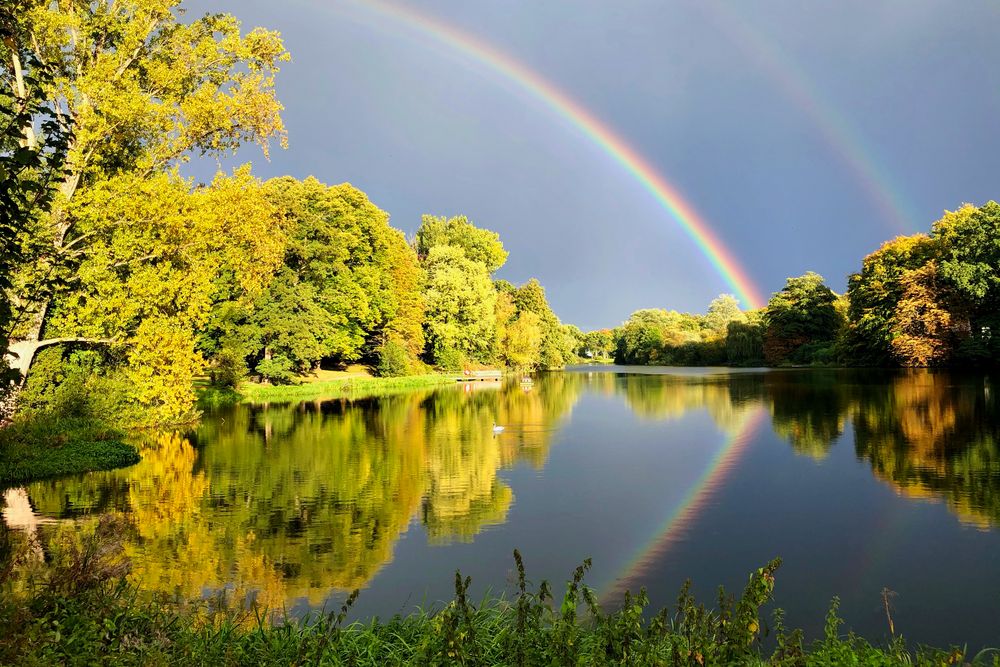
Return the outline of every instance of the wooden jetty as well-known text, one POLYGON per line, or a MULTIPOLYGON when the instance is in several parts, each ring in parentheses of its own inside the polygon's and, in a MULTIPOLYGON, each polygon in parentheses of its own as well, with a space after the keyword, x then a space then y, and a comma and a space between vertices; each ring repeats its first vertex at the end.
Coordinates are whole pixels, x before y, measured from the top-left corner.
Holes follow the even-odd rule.
POLYGON ((456 382, 499 382, 502 378, 502 372, 497 369, 479 369, 475 370, 464 370, 461 375, 456 376, 456 382))

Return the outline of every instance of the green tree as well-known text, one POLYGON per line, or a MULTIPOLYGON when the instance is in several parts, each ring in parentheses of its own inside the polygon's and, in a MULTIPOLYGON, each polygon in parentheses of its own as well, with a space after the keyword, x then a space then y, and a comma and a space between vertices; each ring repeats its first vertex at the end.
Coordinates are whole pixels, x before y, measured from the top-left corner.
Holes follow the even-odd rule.
POLYGON ((952 321, 952 327, 965 338, 962 351, 965 361, 1000 363, 1000 204, 992 200, 978 208, 966 205, 954 213, 948 213, 933 225, 932 237, 941 245, 939 273, 952 287, 956 297, 963 301, 964 309, 961 321, 952 321))
POLYGON ((519 313, 530 312, 538 317, 542 336, 537 365, 543 368, 560 368, 571 360, 575 343, 574 335, 561 322, 549 306, 544 289, 537 279, 532 278, 518 288, 514 296, 514 303, 519 313))
POLYGON ((415 245, 418 255, 422 258, 428 257, 433 247, 440 246, 451 246, 462 249, 469 260, 482 264, 490 274, 501 268, 506 261, 508 254, 500 241, 498 234, 489 230, 475 227, 464 215, 450 218, 424 215, 416 235, 415 245))
POLYGON ((609 329, 602 329, 588 332, 584 335, 580 351, 582 356, 587 356, 586 353, 593 358, 608 358, 614 349, 615 343, 614 332, 609 329))
POLYGON ((506 329, 504 338, 501 342, 501 349, 503 353, 503 361, 506 366, 517 369, 534 369, 538 364, 541 357, 542 333, 541 320, 536 314, 529 311, 523 311, 518 316, 506 329))
POLYGON ((497 296, 486 265, 469 259, 460 247, 449 245, 439 245, 431 247, 423 262, 426 273, 426 286, 424 298, 426 306, 425 333, 431 361, 440 364, 447 358, 449 367, 454 365, 453 357, 456 353, 471 361, 490 362, 493 358, 496 331, 495 312, 497 296))
MULTIPOLYGON (((25 39, 29 31, 21 7, 11 0, 0 0, 0 60, 4 65, 0 72, 0 119, 0 201, 0 274, 0 421, 8 416, 9 406, 5 399, 18 376, 8 368, 7 357, 9 340, 19 318, 14 314, 11 301, 14 278, 21 266, 43 262, 46 247, 36 237, 43 220, 47 217, 54 202, 58 184, 63 177, 67 154, 72 138, 71 128, 59 109, 46 98, 45 87, 51 83, 53 72, 42 64, 25 39)), ((47 281, 43 288, 50 293, 54 289, 54 281, 47 281)))
POLYGON ((233 283, 248 295, 259 294, 280 261, 284 242, 279 217, 264 195, 263 187, 244 167, 230 177, 219 175, 210 186, 191 190, 189 182, 167 173, 144 177, 131 173, 98 183, 75 197, 66 214, 76 230, 91 236, 87 255, 79 262, 78 279, 51 307, 47 325, 49 333, 66 338, 83 337, 108 341, 124 364, 121 370, 129 380, 136 402, 147 409, 150 422, 174 422, 190 414, 194 402, 193 377, 203 369, 203 358, 194 345, 197 333, 209 322, 214 285, 224 273, 232 276, 233 283))
POLYGON ((841 315, 836 306, 837 295, 824 284, 822 276, 811 271, 802 276, 788 279, 784 288, 772 296, 766 308, 765 320, 767 324, 764 343, 765 360, 770 364, 775 365, 791 360, 802 362, 810 362, 815 351, 832 346, 843 323, 841 315))
POLYGON ((704 322, 708 330, 717 335, 725 335, 729 324, 733 322, 746 322, 747 318, 740 308, 739 301, 732 294, 721 294, 710 303, 704 322))
MULTIPOLYGON (((32 44, 40 61, 55 74, 44 95, 74 130, 59 191, 60 201, 69 203, 93 188, 115 189, 119 197, 134 199, 148 195, 146 178, 170 169, 194 154, 224 154, 247 142, 258 142, 266 151, 270 138, 285 138, 272 82, 279 62, 288 57, 277 34, 259 28, 241 36, 239 21, 226 14, 208 15, 185 24, 177 19, 179 0, 124 0, 119 2, 53 3, 31 0, 20 7, 18 31, 11 43, 32 44)), ((45 286, 54 279, 71 277, 70 271, 59 272, 56 257, 87 257, 93 246, 107 240, 77 224, 86 218, 79 204, 55 206, 35 237, 49 246, 45 260, 24 268, 18 280, 17 305, 31 315, 15 335, 24 340, 38 340, 45 332, 51 295, 45 286)))
POLYGON ((854 363, 877 366, 892 364, 892 325, 897 305, 903 294, 902 278, 906 272, 920 268, 937 254, 938 243, 923 233, 911 236, 899 237, 885 243, 876 251, 864 258, 861 271, 850 276, 847 295, 849 300, 847 318, 849 322, 845 344, 847 354, 854 363))
POLYGON ((922 267, 905 272, 901 279, 903 293, 897 305, 892 324, 892 349, 895 357, 905 366, 922 366, 937 365, 947 361, 953 352, 957 339, 953 324, 956 319, 948 306, 956 300, 952 297, 950 288, 939 274, 937 263, 932 261, 922 267))

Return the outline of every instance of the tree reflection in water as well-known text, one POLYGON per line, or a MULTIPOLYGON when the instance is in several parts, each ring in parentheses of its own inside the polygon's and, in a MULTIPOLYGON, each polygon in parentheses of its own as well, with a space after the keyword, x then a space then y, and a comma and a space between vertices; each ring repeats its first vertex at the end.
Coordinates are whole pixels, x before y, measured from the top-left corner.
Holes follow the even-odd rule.
POLYGON ((943 500, 962 521, 986 528, 1000 523, 1000 428, 996 394, 987 378, 926 371, 886 372, 804 370, 690 375, 620 374, 596 372, 550 373, 526 388, 515 382, 498 389, 417 391, 377 399, 320 401, 290 405, 241 406, 209 417, 190 435, 162 434, 142 441, 143 461, 131 468, 32 484, 25 490, 38 520, 31 529, 47 533, 70 530, 107 512, 122 512, 132 526, 127 547, 133 562, 133 577, 146 589, 190 599, 224 587, 237 595, 250 594, 273 609, 300 597, 318 603, 332 591, 363 587, 388 562, 401 535, 419 521, 432 544, 471 540, 486 527, 504 523, 516 496, 498 473, 519 463, 541 469, 546 464, 553 438, 583 393, 622 398, 640 420, 673 420, 693 410, 706 410, 721 431, 731 433, 754 407, 763 404, 770 413, 773 429, 795 452, 821 461, 852 424, 857 456, 870 464, 875 475, 908 496, 943 500), (491 430, 494 422, 507 426, 499 438, 491 430))

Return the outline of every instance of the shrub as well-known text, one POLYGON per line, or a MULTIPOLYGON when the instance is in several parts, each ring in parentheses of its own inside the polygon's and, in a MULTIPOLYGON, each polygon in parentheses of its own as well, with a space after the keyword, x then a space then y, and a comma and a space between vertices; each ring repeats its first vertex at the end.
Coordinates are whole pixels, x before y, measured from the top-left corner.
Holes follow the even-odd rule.
POLYGON ((411 366, 406 350, 400 345, 393 341, 387 341, 380 349, 378 353, 379 357, 378 363, 376 367, 376 374, 381 377, 398 377, 410 374, 411 366))
POLYGON ((283 355, 276 355, 270 359, 264 359, 257 363, 256 370, 257 374, 264 380, 276 384, 287 384, 292 382, 296 376, 295 369, 293 362, 283 355))
POLYGON ((442 370, 455 372, 462 370, 465 361, 464 357, 460 351, 454 348, 441 348, 436 353, 435 358, 436 366, 442 370))

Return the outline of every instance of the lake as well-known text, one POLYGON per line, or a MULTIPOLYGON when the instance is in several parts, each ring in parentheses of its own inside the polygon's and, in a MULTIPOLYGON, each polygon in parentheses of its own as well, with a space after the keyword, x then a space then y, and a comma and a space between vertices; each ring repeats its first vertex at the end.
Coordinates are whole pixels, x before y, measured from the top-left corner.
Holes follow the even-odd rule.
POLYGON ((128 516, 132 527, 127 546, 136 579, 145 589, 192 598, 223 589, 296 614, 340 603, 351 589, 363 589, 351 617, 389 616, 450 598, 456 568, 472 577, 475 596, 512 590, 513 548, 524 555, 529 578, 562 584, 585 557, 594 562, 586 580, 611 605, 628 589, 646 588, 655 606, 671 605, 688 577, 699 600, 713 602, 719 583, 738 593, 751 570, 780 555, 775 598, 790 625, 817 637, 832 597, 839 596, 848 627, 876 641, 889 634, 882 591, 888 589, 895 629, 918 643, 1000 645, 1000 388, 990 376, 923 371, 755 370, 588 367, 540 375, 533 382, 477 383, 361 400, 321 400, 289 405, 242 405, 210 412, 192 433, 161 436, 143 444, 143 460, 132 468, 43 482, 8 491, 7 522, 26 530, 51 531, 116 510, 128 516))

